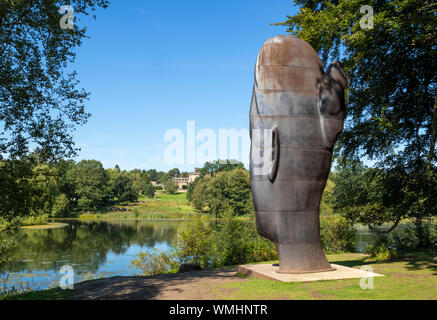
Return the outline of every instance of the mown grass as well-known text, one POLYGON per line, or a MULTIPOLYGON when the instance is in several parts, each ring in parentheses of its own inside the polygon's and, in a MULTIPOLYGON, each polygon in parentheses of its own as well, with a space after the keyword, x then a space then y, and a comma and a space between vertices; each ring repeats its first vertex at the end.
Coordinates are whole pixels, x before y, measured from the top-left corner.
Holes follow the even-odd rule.
POLYGON ((196 213, 188 201, 185 193, 177 193, 173 195, 163 193, 159 193, 152 199, 144 197, 139 197, 139 202, 133 203, 122 203, 119 205, 114 207, 127 209, 129 211, 113 211, 101 210, 98 212, 88 212, 79 216, 79 219, 171 219, 192 218, 196 213))
POLYGON ((303 283, 284 283, 241 276, 242 280, 238 282, 225 283, 215 286, 212 290, 222 299, 240 299, 244 300, 251 299, 267 299, 328 300, 399 300, 403 299, 412 300, 437 300, 437 252, 421 252, 407 255, 399 259, 391 261, 369 261, 366 255, 358 254, 340 254, 328 255, 329 262, 359 269, 362 265, 370 265, 375 272, 386 276, 374 278, 374 288, 365 290, 360 288, 360 279, 335 280, 303 283))

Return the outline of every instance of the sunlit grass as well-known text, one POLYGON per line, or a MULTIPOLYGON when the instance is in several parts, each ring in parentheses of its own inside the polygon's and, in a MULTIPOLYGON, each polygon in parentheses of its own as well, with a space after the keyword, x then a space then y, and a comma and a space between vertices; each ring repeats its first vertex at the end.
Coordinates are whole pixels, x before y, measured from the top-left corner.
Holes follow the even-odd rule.
POLYGON ((360 279, 335 280, 301 283, 286 283, 241 276, 241 281, 225 283, 216 286, 212 289, 221 299, 255 299, 268 299, 343 300, 353 300, 357 299, 372 300, 398 300, 402 299, 413 300, 419 299, 428 300, 437 300, 437 251, 411 254, 397 260, 376 262, 367 260, 367 256, 360 254, 342 254, 328 255, 328 260, 333 263, 359 269, 363 265, 370 265, 376 273, 384 274, 384 277, 374 277, 374 288, 365 290, 360 288, 360 279))
POLYGON ((129 211, 109 211, 105 212, 101 210, 97 213, 88 212, 79 216, 79 219, 189 219, 197 214, 187 200, 185 193, 179 193, 172 195, 164 193, 159 193, 152 199, 144 197, 140 197, 138 203, 122 203, 116 208, 124 208, 129 211))

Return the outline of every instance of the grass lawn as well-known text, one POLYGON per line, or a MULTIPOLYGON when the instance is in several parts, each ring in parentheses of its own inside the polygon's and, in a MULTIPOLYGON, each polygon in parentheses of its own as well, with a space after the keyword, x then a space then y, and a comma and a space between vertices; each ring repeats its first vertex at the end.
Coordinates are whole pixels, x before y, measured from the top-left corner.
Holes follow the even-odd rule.
POLYGON ((329 262, 337 264, 357 268, 363 265, 370 265, 376 272, 386 276, 374 278, 374 289, 363 290, 360 286, 360 279, 335 280, 303 283, 284 283, 241 276, 242 282, 225 283, 211 289, 222 299, 256 299, 269 299, 276 300, 283 299, 310 300, 314 299, 333 300, 351 299, 392 300, 404 299, 411 300, 419 299, 424 300, 437 300, 437 252, 410 254, 397 260, 389 261, 369 261, 365 255, 359 254, 342 254, 328 255, 329 262))
POLYGON ((125 208, 129 211, 105 211, 102 210, 98 213, 86 213, 79 216, 80 219, 150 219, 173 218, 191 218, 196 214, 186 198, 186 193, 177 193, 173 195, 162 193, 157 193, 153 199, 142 197, 139 198, 139 202, 135 203, 124 203, 114 207, 125 208))

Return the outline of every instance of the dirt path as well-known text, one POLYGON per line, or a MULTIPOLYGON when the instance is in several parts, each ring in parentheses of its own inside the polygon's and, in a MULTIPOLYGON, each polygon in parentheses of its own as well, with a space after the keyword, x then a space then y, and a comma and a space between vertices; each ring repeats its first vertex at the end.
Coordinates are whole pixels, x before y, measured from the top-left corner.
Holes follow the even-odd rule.
POLYGON ((221 299, 218 295, 211 290, 216 285, 236 281, 240 282, 246 280, 236 276, 236 269, 227 269, 225 270, 210 270, 173 274, 169 274, 146 277, 139 276, 127 277, 115 277, 84 282, 75 285, 75 299, 130 299, 153 300, 198 300, 221 299))

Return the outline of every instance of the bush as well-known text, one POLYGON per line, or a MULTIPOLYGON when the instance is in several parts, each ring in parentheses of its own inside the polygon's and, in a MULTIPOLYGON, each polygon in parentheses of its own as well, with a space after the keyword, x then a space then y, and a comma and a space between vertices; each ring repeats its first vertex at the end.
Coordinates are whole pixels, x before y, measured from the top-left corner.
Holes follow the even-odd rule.
POLYGON ((203 268, 220 267, 269 260, 275 260, 278 258, 274 244, 267 240, 260 237, 257 232, 253 221, 243 221, 235 218, 230 210, 226 210, 222 219, 219 220, 215 231, 211 225, 203 221, 199 215, 188 224, 185 229, 181 231, 173 245, 171 252, 158 254, 142 253, 138 260, 131 261, 135 267, 143 272, 143 274, 151 274, 172 272, 176 272, 181 264, 189 263, 198 264, 203 268))
POLYGON ((43 225, 48 223, 49 215, 45 215, 31 216, 23 218, 22 219, 21 221, 23 226, 24 226, 43 225))
POLYGON ((14 241, 9 239, 7 239, 6 235, 9 231, 5 228, 7 228, 6 224, 2 224, 4 225, 0 225, 0 270, 10 262, 12 261, 13 253, 13 251, 16 245, 14 241))
POLYGON ((437 226, 430 224, 426 224, 424 225, 414 226, 410 225, 405 227, 399 227, 388 234, 380 235, 378 238, 377 243, 378 245, 383 244, 388 248, 400 252, 409 252, 414 251, 420 249, 437 249, 437 226))
POLYGON ((175 262, 174 257, 169 253, 164 252, 160 253, 155 251, 156 252, 143 252, 139 254, 139 258, 136 260, 132 260, 131 262, 134 266, 141 271, 143 275, 149 276, 152 275, 168 273, 177 270, 177 266, 175 262))
POLYGON ((397 257, 398 255, 396 250, 392 249, 389 248, 385 243, 381 242, 377 242, 375 245, 369 246, 368 247, 366 251, 367 254, 369 254, 369 257, 374 260, 389 260, 397 257))
POLYGON ((210 263, 212 240, 211 236, 212 232, 212 227, 201 220, 200 215, 197 215, 187 226, 187 227, 180 232, 177 239, 174 244, 174 256, 176 257, 178 265, 186 263, 190 263, 199 264, 202 268, 207 267, 210 263))
POLYGON ((61 194, 56 197, 52 208, 51 215, 54 217, 65 217, 69 215, 70 211, 70 204, 69 200, 65 194, 61 194))
POLYGON ((356 231, 351 223, 345 218, 339 215, 322 215, 320 218, 320 231, 321 241, 323 249, 327 252, 333 253, 340 252, 354 252, 356 249, 356 231))
POLYGON ((260 261, 271 260, 277 259, 277 255, 274 244, 268 240, 260 237, 253 222, 248 222, 236 219, 228 208, 219 221, 216 229, 212 235, 213 254, 212 261, 213 266, 220 267, 260 261))

